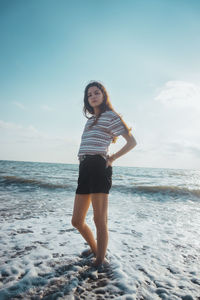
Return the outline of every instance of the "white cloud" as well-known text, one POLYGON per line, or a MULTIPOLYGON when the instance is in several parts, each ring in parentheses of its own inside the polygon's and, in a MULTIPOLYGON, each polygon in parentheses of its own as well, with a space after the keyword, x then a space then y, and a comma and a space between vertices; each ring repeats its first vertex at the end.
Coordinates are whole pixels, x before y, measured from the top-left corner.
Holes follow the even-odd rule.
MULTIPOLYGON (((25 110, 28 108, 24 106, 25 105, 19 102, 14 101, 13 104, 19 108, 23 110, 25 110)), ((48 105, 41 105, 40 108, 45 111, 49 111, 47 112, 53 111, 53 108, 48 105)))
POLYGON ((16 137, 22 137, 22 136, 31 138, 35 137, 39 138, 40 137, 45 137, 45 135, 40 133, 35 127, 31 125, 27 127, 23 127, 22 125, 10 122, 7 122, 0 120, 0 126, 1 132, 8 133, 14 133, 16 137))
POLYGON ((157 166, 181 168, 200 168, 200 85, 191 82, 181 81, 167 81, 161 88, 156 90, 156 96, 147 108, 147 119, 145 119, 145 129, 140 130, 139 139, 141 142, 139 146, 141 151, 135 153, 139 159, 140 163, 145 156, 145 160, 144 166, 147 164, 151 166, 157 166))
POLYGON ((37 139, 40 143, 40 141, 59 142, 69 142, 73 141, 65 138, 67 137, 57 136, 53 136, 38 130, 32 124, 27 127, 14 123, 10 122, 7 122, 0 120, 0 134, 4 134, 4 136, 9 136, 9 138, 12 134, 16 142, 16 140, 18 140, 26 142, 29 142, 34 140, 34 143, 37 139))
POLYGON ((53 110, 50 106, 46 105, 42 105, 41 108, 46 111, 53 111, 53 110))
POLYGON ((1 142, 0 153, 0 159, 16 160, 33 161, 62 162, 66 162, 77 163, 77 156, 79 141, 76 137, 70 137, 54 135, 50 133, 43 132, 39 130, 32 125, 27 126, 23 126, 12 122, 6 122, 0 119, 0 138, 1 142))
POLYGON ((192 108, 200 110, 200 85, 195 84, 193 83, 182 81, 169 81, 157 92, 159 92, 157 96, 156 95, 155 100, 160 102, 168 107, 185 108, 192 108))
POLYGON ((0 129, 7 129, 14 130, 18 130, 22 128, 22 126, 11 122, 5 122, 1 120, 0 121, 0 129))
POLYGON ((18 102, 13 102, 16 106, 23 110, 27 109, 26 108, 22 103, 18 102))

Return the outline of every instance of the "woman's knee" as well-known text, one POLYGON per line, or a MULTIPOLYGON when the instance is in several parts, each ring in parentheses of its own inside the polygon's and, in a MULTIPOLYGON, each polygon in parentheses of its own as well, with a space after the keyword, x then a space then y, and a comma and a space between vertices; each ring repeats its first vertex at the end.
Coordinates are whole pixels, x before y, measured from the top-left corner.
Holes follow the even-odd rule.
POLYGON ((78 229, 79 228, 83 227, 84 222, 79 219, 77 219, 73 217, 72 216, 71 222, 72 226, 78 229))
POLYGON ((107 216, 101 217, 103 216, 99 217, 101 216, 94 216, 94 222, 97 228, 100 228, 107 227, 107 216))

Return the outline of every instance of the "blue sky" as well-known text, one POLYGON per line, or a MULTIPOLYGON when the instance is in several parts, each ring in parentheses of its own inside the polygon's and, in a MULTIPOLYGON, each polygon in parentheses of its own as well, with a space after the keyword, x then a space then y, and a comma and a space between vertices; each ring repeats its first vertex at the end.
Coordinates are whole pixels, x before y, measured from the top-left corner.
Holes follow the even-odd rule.
MULTIPOLYGON (((100 80, 106 87, 115 110, 120 113, 127 124, 133 128, 132 132, 138 143, 136 148, 116 161, 115 165, 143 167, 200 168, 200 50, 200 2, 193 0, 140 0, 74 1, 30 0, 0 1, 0 35, 1 39, 0 54, 0 136, 1 142, 0 159, 74 163, 78 163, 77 156, 82 131, 86 120, 82 113, 84 88, 90 80, 100 80)), ((125 141, 121 136, 117 144, 110 147, 110 153, 117 151, 124 145, 125 141)))

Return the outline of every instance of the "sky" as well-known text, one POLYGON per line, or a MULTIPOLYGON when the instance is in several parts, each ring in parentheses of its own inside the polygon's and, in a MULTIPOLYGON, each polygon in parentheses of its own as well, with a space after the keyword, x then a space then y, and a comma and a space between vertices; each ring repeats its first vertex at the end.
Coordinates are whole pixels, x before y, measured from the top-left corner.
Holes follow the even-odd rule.
MULTIPOLYGON (((84 88, 92 80, 100 81, 107 89, 112 105, 131 129, 138 144, 135 148, 115 161, 113 165, 120 166, 162 168, 199 169, 200 163, 200 0, 84 0, 0 0, 0 160, 34 161, 78 164, 78 152, 84 125, 87 120, 82 113, 84 88)), ((110 155, 118 151, 127 143, 123 137, 119 137, 116 144, 111 144, 109 151, 110 155)))

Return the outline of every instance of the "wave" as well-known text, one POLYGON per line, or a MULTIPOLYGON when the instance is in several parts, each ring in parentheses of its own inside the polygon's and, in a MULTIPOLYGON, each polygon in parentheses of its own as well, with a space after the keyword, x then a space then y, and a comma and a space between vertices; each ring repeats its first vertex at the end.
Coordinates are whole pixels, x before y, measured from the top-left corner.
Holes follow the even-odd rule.
POLYGON ((5 185, 13 185, 11 184, 18 185, 24 185, 35 186, 43 188, 54 189, 60 188, 61 189, 65 189, 70 187, 70 185, 64 184, 59 184, 47 182, 41 181, 42 180, 24 178, 20 177, 12 176, 2 176, 0 182, 4 184, 5 185))
MULTIPOLYGON (((186 187, 170 186, 165 186, 167 185, 162 186, 138 185, 133 186, 117 185, 113 184, 112 189, 113 192, 117 192, 125 194, 137 194, 159 195, 173 197, 173 198, 178 197, 186 196, 186 197, 190 196, 195 197, 193 196, 200 198, 200 189, 190 189, 186 187)), ((67 184, 47 182, 37 179, 33 179, 25 178, 14 176, 0 176, 0 184, 6 185, 29 186, 33 186, 41 188, 54 189, 60 189, 75 190, 76 186, 76 181, 72 184, 67 184)))
POLYGON ((190 189, 186 187, 170 186, 139 186, 141 185, 135 186, 128 186, 118 185, 114 185, 113 188, 121 193, 129 193, 134 194, 132 193, 143 194, 152 194, 150 195, 158 194, 170 196, 174 197, 187 196, 195 196, 199 198, 200 198, 200 189, 190 189))

